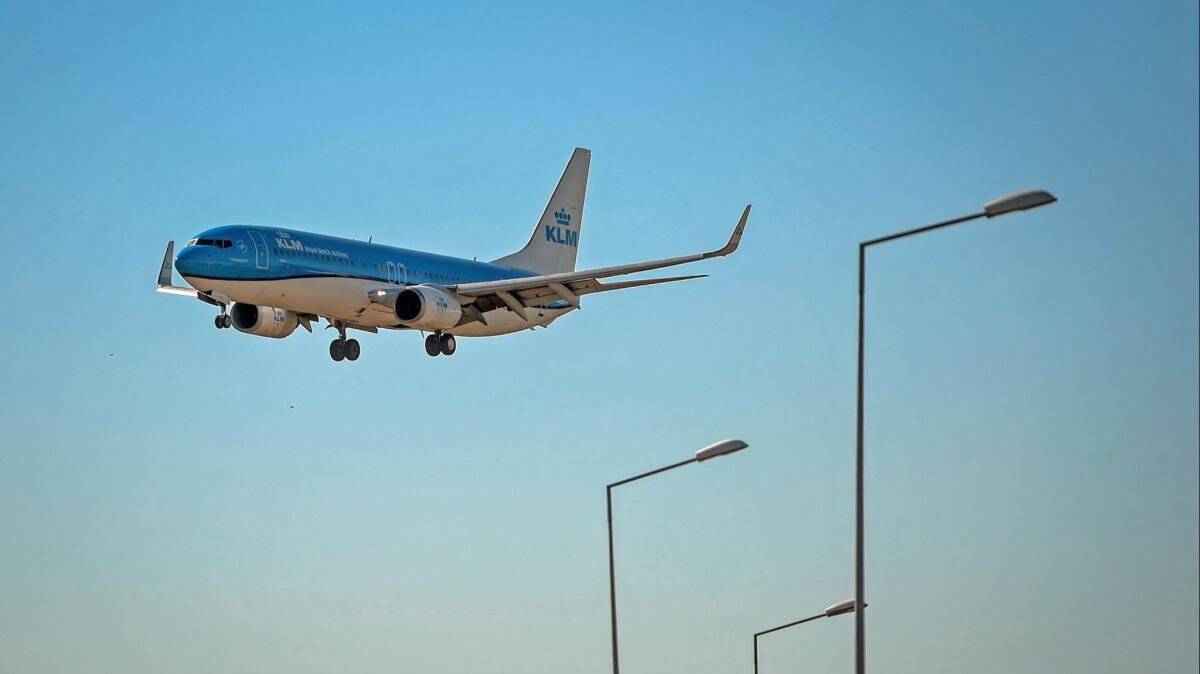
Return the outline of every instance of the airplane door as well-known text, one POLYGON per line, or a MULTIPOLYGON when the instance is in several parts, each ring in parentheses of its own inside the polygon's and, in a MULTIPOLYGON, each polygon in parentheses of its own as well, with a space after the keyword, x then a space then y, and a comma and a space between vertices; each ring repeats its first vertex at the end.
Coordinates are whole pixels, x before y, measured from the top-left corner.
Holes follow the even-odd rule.
POLYGON ((401 285, 406 285, 406 269, 405 265, 401 263, 397 263, 397 283, 401 285))
POLYGON ((252 241, 255 248, 256 258, 256 268, 264 270, 268 268, 269 263, 267 247, 264 238, 260 233, 253 231, 249 231, 248 234, 252 241))
POLYGON ((396 268, 393 262, 389 261, 386 264, 387 281, 390 283, 395 283, 397 275, 396 272, 396 268))

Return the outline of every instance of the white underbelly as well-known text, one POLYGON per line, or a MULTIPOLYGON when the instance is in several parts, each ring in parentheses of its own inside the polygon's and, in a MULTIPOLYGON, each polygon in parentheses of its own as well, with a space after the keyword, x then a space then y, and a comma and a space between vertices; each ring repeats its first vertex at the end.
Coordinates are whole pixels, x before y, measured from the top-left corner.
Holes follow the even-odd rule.
MULTIPOLYGON (((337 319, 348 323, 372 327, 400 327, 390 308, 368 302, 368 291, 401 286, 380 281, 341 277, 316 277, 273 280, 219 280, 185 277, 184 280, 198 290, 220 292, 236 302, 267 306, 337 319)), ((526 308, 527 321, 505 307, 484 313, 487 325, 476 321, 460 325, 446 332, 465 337, 495 336, 548 325, 560 316, 572 311, 572 306, 558 309, 526 308)))
POLYGON ((215 280, 198 278, 194 279, 185 276, 184 280, 199 290, 213 290, 226 295, 236 302, 249 303, 336 318, 356 322, 359 315, 366 312, 369 303, 367 299, 369 290, 396 286, 382 282, 362 279, 341 277, 317 277, 271 280, 215 280))

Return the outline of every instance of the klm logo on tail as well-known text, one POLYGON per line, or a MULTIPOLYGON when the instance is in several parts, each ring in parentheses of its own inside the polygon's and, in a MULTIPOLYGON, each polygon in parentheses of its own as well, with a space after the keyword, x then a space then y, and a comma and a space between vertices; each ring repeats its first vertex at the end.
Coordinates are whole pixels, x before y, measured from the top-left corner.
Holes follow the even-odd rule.
POLYGON ((578 232, 569 229, 571 219, 571 215, 564 210, 560 209, 554 213, 556 223, 559 226, 545 225, 545 235, 547 240, 559 244, 573 247, 577 247, 578 241, 578 232))

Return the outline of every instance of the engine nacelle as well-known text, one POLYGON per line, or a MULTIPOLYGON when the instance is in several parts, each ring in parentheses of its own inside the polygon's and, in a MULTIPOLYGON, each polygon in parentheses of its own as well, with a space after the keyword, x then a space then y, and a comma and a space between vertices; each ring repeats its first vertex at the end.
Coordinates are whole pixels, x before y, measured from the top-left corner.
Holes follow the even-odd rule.
POLYGON ((420 285, 405 289, 398 294, 394 308, 397 319, 409 327, 426 330, 444 330, 452 328, 457 325, 462 315, 462 307, 454 296, 437 287, 420 285))
POLYGON ((288 310, 242 303, 235 303, 230 310, 233 327, 244 333, 271 338, 283 338, 288 336, 298 327, 298 316, 293 312, 288 310))

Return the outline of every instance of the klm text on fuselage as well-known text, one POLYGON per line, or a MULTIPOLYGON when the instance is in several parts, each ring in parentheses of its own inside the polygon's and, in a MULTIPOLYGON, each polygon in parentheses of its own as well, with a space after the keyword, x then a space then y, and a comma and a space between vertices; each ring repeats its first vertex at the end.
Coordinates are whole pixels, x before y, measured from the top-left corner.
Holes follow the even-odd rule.
POLYGON ((562 229, 557 226, 545 225, 545 235, 547 240, 556 243, 573 247, 577 247, 578 237, 578 233, 569 229, 562 229))

